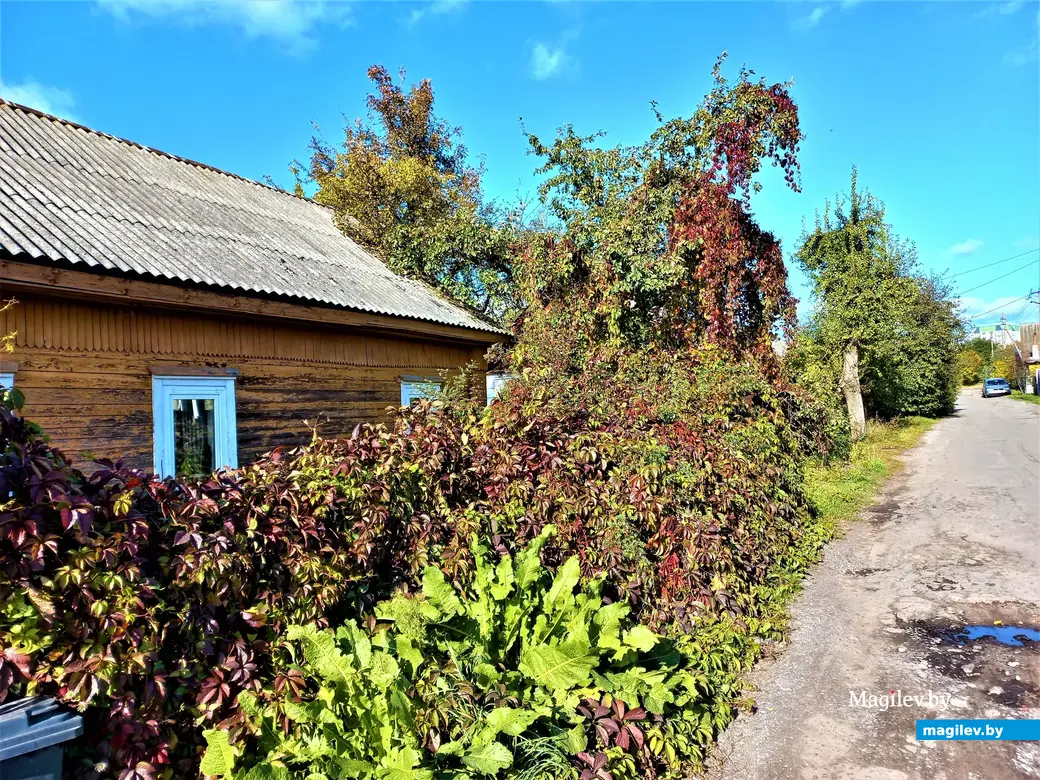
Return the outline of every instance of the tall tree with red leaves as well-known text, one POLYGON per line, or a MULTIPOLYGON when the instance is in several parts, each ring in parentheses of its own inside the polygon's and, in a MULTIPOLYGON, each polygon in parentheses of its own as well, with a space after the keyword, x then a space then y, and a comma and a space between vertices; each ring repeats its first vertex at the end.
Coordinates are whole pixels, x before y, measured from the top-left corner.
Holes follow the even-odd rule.
POLYGON ((795 302, 787 288, 785 267, 778 239, 758 225, 750 212, 751 197, 761 186, 755 177, 767 161, 780 168, 789 187, 799 190, 798 146, 801 140, 797 108, 786 84, 768 84, 743 68, 734 83, 722 76, 723 55, 714 68, 714 86, 692 116, 665 121, 657 111, 660 126, 645 143, 634 147, 597 147, 601 134, 581 137, 568 125, 550 146, 529 135, 532 150, 543 158, 541 198, 560 227, 530 241, 515 275, 528 308, 522 322, 518 364, 547 366, 554 371, 663 350, 676 357, 691 348, 712 345, 738 357, 755 355, 771 365, 770 343, 778 331, 793 325, 795 302))

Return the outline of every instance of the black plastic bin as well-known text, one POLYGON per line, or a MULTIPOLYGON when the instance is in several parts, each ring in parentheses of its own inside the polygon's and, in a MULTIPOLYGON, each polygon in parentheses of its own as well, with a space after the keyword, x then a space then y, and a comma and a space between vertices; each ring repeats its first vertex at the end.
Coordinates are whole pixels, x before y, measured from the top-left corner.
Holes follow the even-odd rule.
POLYGON ((49 698, 33 697, 0 704, 0 780, 61 780, 64 743, 77 737, 83 733, 82 717, 49 698))

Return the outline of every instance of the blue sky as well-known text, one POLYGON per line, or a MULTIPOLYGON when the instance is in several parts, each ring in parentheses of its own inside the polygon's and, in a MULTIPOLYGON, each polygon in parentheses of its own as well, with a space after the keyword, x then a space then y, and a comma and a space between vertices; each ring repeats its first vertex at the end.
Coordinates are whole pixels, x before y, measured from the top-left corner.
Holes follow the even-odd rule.
MULTIPOLYGON (((300 0, 88 0, 40 3, 7 1, 0 6, 0 94, 132 140, 257 179, 267 174, 288 186, 287 162, 304 154, 315 123, 329 140, 339 138, 344 118, 363 114, 369 64, 406 68, 410 79, 432 78, 440 115, 463 127, 469 149, 485 156, 487 193, 500 199, 535 195, 534 160, 527 152, 519 121, 544 138, 565 122, 582 131, 606 130, 611 143, 637 143, 653 129, 652 99, 667 116, 692 111, 709 86, 711 66, 727 50, 731 74, 742 62, 771 81, 792 79, 806 137, 802 147, 803 193, 791 193, 770 172, 753 207, 762 224, 781 237, 786 254, 793 250, 803 224, 834 192, 846 189, 852 164, 859 166, 861 182, 884 201, 895 230, 916 242, 924 267, 953 272, 969 316, 997 308, 977 322, 1038 320, 1037 308, 1020 299, 1040 282, 1040 227, 1040 64, 1038 60, 1038 2, 754 2, 623 3, 619 2, 304 2, 300 0)), ((792 268, 792 287, 799 298, 808 298, 803 278, 792 268)))

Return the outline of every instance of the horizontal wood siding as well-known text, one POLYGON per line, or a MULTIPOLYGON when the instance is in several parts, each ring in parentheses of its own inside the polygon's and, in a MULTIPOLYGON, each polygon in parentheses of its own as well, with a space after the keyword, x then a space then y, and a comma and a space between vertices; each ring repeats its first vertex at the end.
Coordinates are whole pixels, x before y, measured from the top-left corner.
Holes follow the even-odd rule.
POLYGON ((245 463, 273 447, 309 441, 314 427, 324 436, 348 435, 356 423, 386 421, 386 407, 400 404, 400 375, 436 376, 441 369, 452 370, 475 359, 483 370, 483 349, 469 345, 374 335, 342 327, 328 330, 130 307, 18 295, 19 304, 0 316, 4 334, 16 330, 15 351, 9 359, 17 362, 16 384, 26 397, 25 415, 40 424, 56 443, 79 462, 96 457, 123 458, 129 465, 152 468, 151 369, 158 366, 237 368, 236 389, 239 463, 245 463))

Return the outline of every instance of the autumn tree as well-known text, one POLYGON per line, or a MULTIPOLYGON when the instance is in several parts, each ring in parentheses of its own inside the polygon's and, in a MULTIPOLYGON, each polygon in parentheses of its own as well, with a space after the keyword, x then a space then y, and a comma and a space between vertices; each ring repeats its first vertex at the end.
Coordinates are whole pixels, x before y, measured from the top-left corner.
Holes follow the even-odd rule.
POLYGON ((973 385, 981 382, 984 363, 982 356, 975 350, 968 348, 963 348, 958 354, 957 361, 958 371, 963 385, 973 385))
POLYGON ((369 117, 348 123, 341 149, 314 138, 308 174, 317 185, 316 200, 334 209, 337 226, 347 235, 379 255, 394 271, 428 282, 462 303, 500 321, 509 319, 516 306, 512 283, 512 244, 516 239, 515 212, 503 212, 484 200, 481 188, 482 166, 471 163, 460 132, 434 113, 434 91, 428 79, 406 88, 379 65, 367 71, 375 89, 367 98, 369 117))
POLYGON ((646 142, 636 146, 600 147, 601 134, 582 136, 568 125, 551 144, 529 135, 532 151, 542 159, 541 201, 559 228, 539 235, 527 244, 516 271, 518 291, 527 304, 518 352, 519 363, 550 365, 556 372, 627 354, 673 354, 710 344, 734 356, 772 357, 770 343, 777 329, 793 323, 794 301, 787 290, 785 265, 777 238, 757 224, 750 212, 750 198, 761 186, 753 179, 766 162, 780 167, 790 187, 798 189, 797 147, 801 139, 797 110, 786 84, 769 84, 743 69, 732 83, 721 75, 722 58, 715 67, 713 88, 691 116, 666 120, 658 113, 659 125, 646 142))

